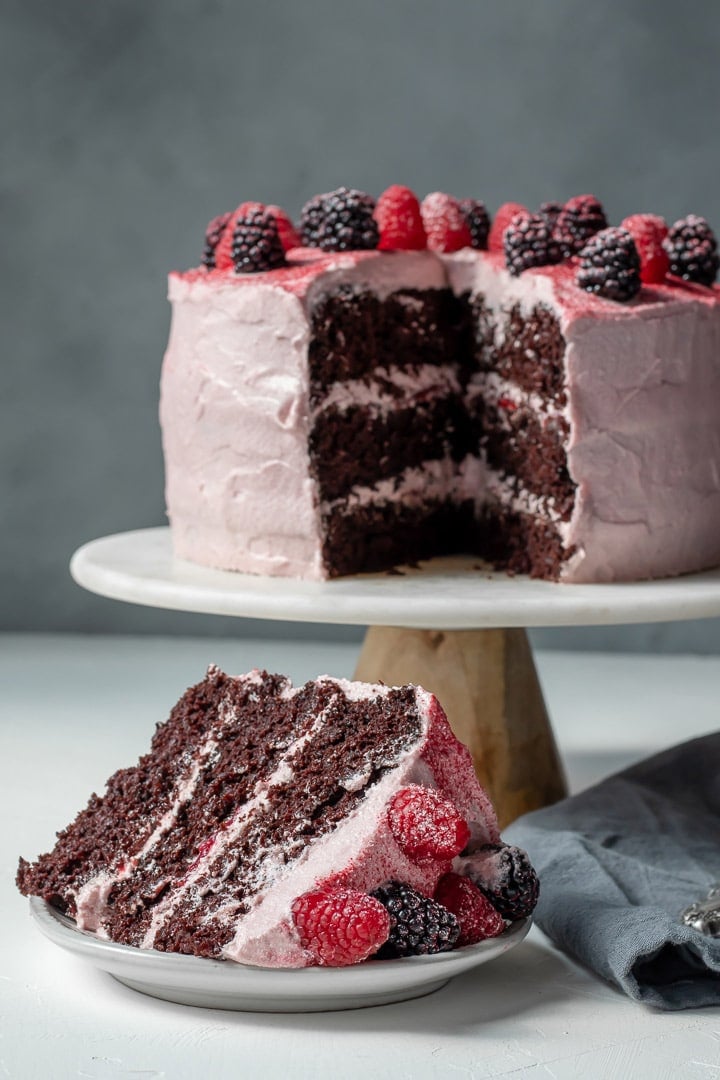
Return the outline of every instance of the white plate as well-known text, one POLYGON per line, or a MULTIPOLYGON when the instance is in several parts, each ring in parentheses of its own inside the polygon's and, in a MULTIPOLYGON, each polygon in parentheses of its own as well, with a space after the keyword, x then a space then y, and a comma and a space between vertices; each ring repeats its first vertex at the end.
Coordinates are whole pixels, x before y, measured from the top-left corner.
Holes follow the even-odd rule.
POLYGON ((151 950, 143 950, 109 942, 77 929, 76 925, 43 900, 34 897, 30 899, 31 912, 43 933, 53 942, 108 973, 127 986, 154 997, 183 1004, 211 1008, 265 1012, 308 1012, 348 1009, 392 1003, 426 995, 444 986, 451 978, 494 959, 522 941, 531 927, 531 918, 515 922, 499 937, 446 953, 395 960, 373 961, 345 968, 268 969, 151 950))
POLYGON ((368 574, 321 582, 257 576, 216 570, 173 558, 169 528, 154 528, 112 535, 87 543, 72 556, 71 573, 80 585, 103 596, 156 607, 213 614, 296 621, 443 629, 620 624, 720 616, 720 569, 659 581, 602 585, 564 585, 478 569, 479 560, 467 557, 431 560, 400 575, 368 574))

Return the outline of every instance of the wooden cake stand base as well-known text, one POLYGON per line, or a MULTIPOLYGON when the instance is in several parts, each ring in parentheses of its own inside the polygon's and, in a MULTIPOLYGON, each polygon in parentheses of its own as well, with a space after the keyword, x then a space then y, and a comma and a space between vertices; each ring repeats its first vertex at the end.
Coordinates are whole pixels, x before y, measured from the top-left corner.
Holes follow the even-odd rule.
POLYGON ((566 782, 542 694, 526 632, 521 629, 427 630, 374 626, 368 629, 354 677, 364 681, 381 681, 391 685, 418 683, 439 697, 456 736, 470 748, 478 778, 491 794, 502 828, 523 813, 557 801, 567 793, 566 782))

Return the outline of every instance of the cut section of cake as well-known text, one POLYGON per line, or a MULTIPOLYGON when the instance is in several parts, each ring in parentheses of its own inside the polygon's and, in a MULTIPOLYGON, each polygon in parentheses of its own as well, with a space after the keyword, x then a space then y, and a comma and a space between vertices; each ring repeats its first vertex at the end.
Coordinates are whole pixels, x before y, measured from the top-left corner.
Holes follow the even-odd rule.
POLYGON ((58 838, 55 848, 31 865, 22 859, 17 880, 22 893, 40 896, 77 921, 79 928, 127 945, 270 966, 357 963, 383 948, 383 955, 408 955, 407 942, 396 935, 397 886, 427 913, 428 935, 414 943, 416 954, 454 946, 463 931, 455 915, 432 898, 441 880, 459 868, 481 900, 483 877, 476 870, 500 841, 495 813, 474 772, 469 752, 454 738, 438 700, 418 687, 393 688, 324 677, 296 688, 286 678, 257 671, 234 679, 211 667, 204 681, 187 691, 153 739, 150 752, 135 766, 118 772, 58 838))

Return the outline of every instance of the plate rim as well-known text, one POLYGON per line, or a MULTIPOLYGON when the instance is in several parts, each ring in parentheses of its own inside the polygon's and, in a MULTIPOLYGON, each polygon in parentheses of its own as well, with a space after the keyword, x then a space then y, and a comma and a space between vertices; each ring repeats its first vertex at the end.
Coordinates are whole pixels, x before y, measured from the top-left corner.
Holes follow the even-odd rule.
POLYGON ((479 559, 436 559, 423 564, 423 573, 359 575, 321 582, 269 577, 217 570, 173 557, 169 526, 160 526, 111 534, 85 543, 71 556, 70 571, 76 583, 90 591, 110 598, 152 607, 218 615, 299 622, 400 626, 409 628, 466 629, 470 628, 631 624, 715 617, 720 615, 720 567, 678 577, 652 581, 602 584, 560 584, 490 571, 470 574, 468 563, 478 564, 479 559), (444 595, 444 585, 462 578, 469 585, 463 603, 444 595))

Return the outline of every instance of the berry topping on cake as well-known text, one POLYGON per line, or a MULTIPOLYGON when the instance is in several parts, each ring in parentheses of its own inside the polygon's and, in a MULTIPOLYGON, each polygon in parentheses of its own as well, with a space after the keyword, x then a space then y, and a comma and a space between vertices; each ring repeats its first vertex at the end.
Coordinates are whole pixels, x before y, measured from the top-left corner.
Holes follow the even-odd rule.
POLYGON ((640 256, 631 235, 627 230, 617 227, 609 227, 594 235, 580 253, 581 262, 576 279, 578 285, 587 291, 612 300, 625 302, 633 298, 641 288, 640 267, 640 256))
POLYGON ((546 201, 541 204, 538 212, 540 216, 544 218, 550 228, 554 229, 557 219, 563 208, 563 204, 557 201, 546 201))
POLYGON ((285 210, 278 206, 274 205, 268 205, 266 209, 275 219, 283 250, 286 252, 293 248, 300 246, 301 243, 300 238, 290 217, 285 210))
POLYGON ((456 943, 458 947, 475 943, 501 934, 505 928, 505 923, 502 917, 476 885, 467 878, 455 873, 447 873, 440 879, 435 894, 435 899, 457 917, 460 928, 460 934, 456 943))
POLYGON ((468 198, 460 200, 460 205, 471 235, 471 245, 474 249, 486 250, 488 245, 488 236, 490 228, 490 219, 484 203, 478 200, 468 198))
POLYGON ((488 250, 500 253, 504 253, 504 232, 513 219, 519 214, 529 214, 528 208, 523 205, 513 202, 507 202, 500 206, 493 220, 488 239, 488 250))
POLYGON ((286 265, 285 256, 275 218, 265 209, 257 207, 232 220, 232 245, 231 254, 235 273, 254 273, 273 270, 286 265))
POLYGON ((423 250, 428 246, 418 198, 410 188, 399 185, 392 185, 381 194, 375 207, 374 216, 380 232, 379 249, 384 251, 395 250, 423 250))
POLYGON ((371 895, 381 903, 388 913, 390 920, 389 936, 377 953, 378 958, 383 959, 416 955, 425 955, 451 950, 459 938, 460 926, 456 917, 440 903, 423 895, 405 883, 393 882, 375 889, 371 895))
POLYGON ((505 230, 504 237, 504 248, 506 264, 511 274, 517 276, 529 268, 547 265, 559 261, 559 250, 553 239, 551 230, 544 218, 539 215, 525 211, 515 215, 505 230))
POLYGON ((369 195, 357 190, 341 187, 332 192, 316 196, 306 203, 301 213, 301 235, 304 244, 327 251, 367 250, 377 248, 379 240, 379 229, 374 216, 375 200, 369 195))
POLYGON ((675 222, 669 231, 664 244, 669 258, 671 274, 686 280, 708 286, 714 284, 720 262, 716 237, 705 219, 697 215, 692 214, 675 222))
POLYGON ((511 921, 528 916, 535 908, 539 893, 539 882, 535 871, 525 851, 515 846, 503 844, 484 845, 471 855, 458 860, 456 867, 460 873, 474 882, 502 917, 511 921))
POLYGON ((593 195, 579 195, 573 197, 566 202, 556 219, 553 232, 555 241, 559 244, 562 258, 568 258, 581 252, 590 238, 607 227, 607 221, 603 207, 599 200, 593 195))
POLYGON ((426 195, 421 205, 421 212, 427 238, 427 246, 434 251, 448 253, 472 246, 472 235, 460 202, 452 196, 441 192, 434 192, 426 195))
POLYGON ((648 214, 636 214, 625 218, 620 225, 629 232, 637 248, 641 263, 640 274, 641 281, 645 284, 661 283, 665 278, 669 268, 669 259, 664 247, 664 241, 668 234, 668 228, 664 219, 658 215, 648 214))
POLYGON ((351 889, 318 889, 298 897, 292 904, 292 916, 302 944, 311 953, 315 964, 327 966, 347 966, 365 960, 387 941, 391 926, 391 919, 383 904, 369 895, 351 889))
POLYGON ((435 790, 417 785, 411 785, 397 792, 388 806, 387 815, 392 834, 399 846, 410 859, 420 864, 436 861, 450 861, 462 851, 470 838, 470 831, 467 824, 454 805, 435 790))
POLYGON ((259 211, 265 211, 264 204, 252 201, 243 202, 233 211, 227 215, 227 221, 215 249, 214 267, 219 270, 232 270, 234 267, 232 254, 233 244, 233 236, 236 223, 247 215, 259 211))
POLYGON ((227 212, 212 219, 207 226, 205 233, 205 240, 202 260, 202 264, 208 269, 214 269, 216 264, 215 253, 218 245, 232 216, 232 212, 227 212))

